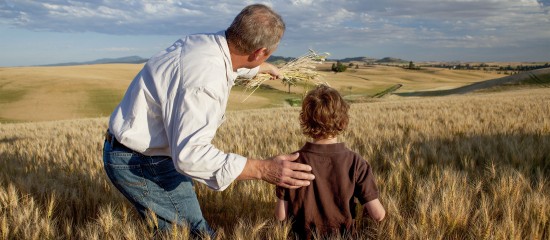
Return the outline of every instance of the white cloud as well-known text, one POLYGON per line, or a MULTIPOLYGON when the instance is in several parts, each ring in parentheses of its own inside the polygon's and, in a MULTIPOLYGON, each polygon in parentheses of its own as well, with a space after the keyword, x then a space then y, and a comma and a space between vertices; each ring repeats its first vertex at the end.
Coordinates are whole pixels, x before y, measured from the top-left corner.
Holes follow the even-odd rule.
MULTIPOLYGON (((282 45, 307 46, 329 47, 339 45, 368 48, 374 44, 385 45, 404 45, 424 47, 459 48, 520 46, 533 43, 542 47, 550 38, 550 13, 550 0, 318 0, 272 0, 263 2, 272 7, 284 17, 287 27, 287 32, 282 45)), ((114 0, 103 0, 93 1, 77 0, 69 1, 47 0, 36 1, 30 0, 0 1, 0 24, 32 30, 62 32, 94 32, 118 35, 173 35, 178 36, 191 33, 217 31, 226 28, 241 9, 254 1, 223 0, 219 1, 207 0, 167 0, 163 1, 145 0, 120 1, 114 0)))
POLYGON ((313 2, 313 0, 291 0, 291 3, 294 5, 311 5, 313 2))
POLYGON ((113 34, 147 34, 178 35, 206 29, 211 31, 221 29, 220 25, 225 24, 229 21, 227 11, 231 10, 238 11, 241 7, 237 9, 227 8, 211 8, 212 4, 205 4, 201 1, 110 1, 106 0, 93 2, 83 1, 66 1, 46 0, 38 2, 26 0, 0 3, 0 23, 7 24, 33 30, 40 30, 64 32, 95 32, 113 34))

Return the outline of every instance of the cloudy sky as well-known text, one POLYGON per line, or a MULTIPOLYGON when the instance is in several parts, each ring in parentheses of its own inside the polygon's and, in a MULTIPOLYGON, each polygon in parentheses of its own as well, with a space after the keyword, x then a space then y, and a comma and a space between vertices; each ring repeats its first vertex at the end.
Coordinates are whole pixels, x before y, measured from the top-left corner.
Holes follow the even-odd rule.
POLYGON ((234 17, 245 6, 252 3, 263 3, 272 7, 285 19, 287 30, 275 55, 282 56, 299 56, 311 48, 320 52, 330 52, 332 58, 356 57, 360 56, 378 58, 390 56, 415 61, 550 61, 550 0, 322 0, 222 1, 200 0, 30 0, 0 0, 0 66, 19 66, 90 60, 137 55, 146 58, 167 47, 183 35, 204 32, 215 32, 227 28, 234 17))

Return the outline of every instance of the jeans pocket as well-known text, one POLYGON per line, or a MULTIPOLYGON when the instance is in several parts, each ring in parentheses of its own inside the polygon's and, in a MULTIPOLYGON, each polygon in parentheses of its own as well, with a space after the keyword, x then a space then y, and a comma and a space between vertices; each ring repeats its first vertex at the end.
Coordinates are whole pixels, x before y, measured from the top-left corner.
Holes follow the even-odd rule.
POLYGON ((134 204, 139 203, 137 204, 145 205, 144 199, 148 193, 147 183, 142 166, 138 164, 125 164, 121 162, 131 161, 131 159, 137 157, 130 154, 120 154, 112 153, 110 161, 105 163, 105 169, 107 174, 113 185, 129 199, 134 204))
POLYGON ((176 170, 173 162, 171 158, 167 157, 166 156, 163 160, 162 157, 157 157, 157 160, 154 165, 148 166, 153 168, 152 172, 154 172, 155 176, 155 183, 166 191, 170 192, 177 188, 181 185, 188 185, 194 193, 192 179, 180 173, 176 170))

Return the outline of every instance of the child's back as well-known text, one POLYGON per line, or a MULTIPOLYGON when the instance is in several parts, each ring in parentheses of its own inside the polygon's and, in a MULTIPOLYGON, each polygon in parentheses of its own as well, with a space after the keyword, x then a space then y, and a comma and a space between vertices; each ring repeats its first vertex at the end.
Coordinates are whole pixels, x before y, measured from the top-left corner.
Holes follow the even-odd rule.
POLYGON ((313 138, 314 142, 308 142, 299 150, 300 156, 297 162, 306 163, 312 167, 312 172, 316 177, 309 186, 292 190, 278 187, 276 191, 278 199, 276 214, 279 220, 284 220, 287 216, 293 220, 293 231, 302 239, 311 239, 315 233, 323 236, 335 234, 354 233, 355 198, 357 198, 360 204, 366 206, 369 213, 374 219, 381 220, 384 216, 385 212, 378 199, 378 193, 371 167, 361 156, 347 148, 344 143, 338 143, 335 136, 347 127, 348 119, 347 114, 349 107, 334 89, 324 86, 320 86, 309 93, 304 100, 300 120, 304 134, 313 138))
POLYGON ((282 188, 277 188, 277 196, 281 199, 288 201, 288 214, 293 220, 293 230, 303 238, 311 238, 311 232, 317 232, 324 235, 348 232, 353 233, 355 206, 354 195, 358 198, 361 205, 378 198, 378 192, 371 169, 364 159, 357 154, 346 148, 344 143, 326 144, 314 144, 309 142, 299 151, 300 157, 297 161, 310 165, 316 178, 309 186, 293 190, 282 188))

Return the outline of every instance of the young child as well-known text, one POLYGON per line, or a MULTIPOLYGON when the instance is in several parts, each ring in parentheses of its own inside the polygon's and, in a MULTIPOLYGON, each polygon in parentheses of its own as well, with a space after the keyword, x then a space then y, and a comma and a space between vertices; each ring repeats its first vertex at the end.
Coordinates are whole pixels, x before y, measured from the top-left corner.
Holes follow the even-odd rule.
POLYGON ((322 236, 354 234, 355 197, 366 208, 370 216, 379 222, 385 217, 385 210, 378 199, 379 195, 371 167, 360 155, 348 149, 344 143, 338 143, 336 136, 346 129, 349 121, 348 111, 349 106, 336 90, 325 85, 320 85, 308 93, 303 102, 300 114, 300 123, 303 133, 312 138, 313 142, 308 142, 299 150, 300 156, 296 161, 310 165, 315 178, 309 186, 292 190, 280 187, 275 190, 278 199, 275 211, 276 218, 281 221, 287 218, 291 218, 293 222, 292 227, 294 233, 301 239, 310 239, 316 236, 322 236))

